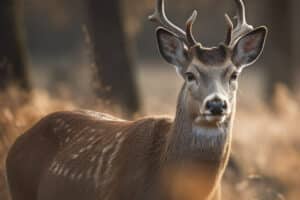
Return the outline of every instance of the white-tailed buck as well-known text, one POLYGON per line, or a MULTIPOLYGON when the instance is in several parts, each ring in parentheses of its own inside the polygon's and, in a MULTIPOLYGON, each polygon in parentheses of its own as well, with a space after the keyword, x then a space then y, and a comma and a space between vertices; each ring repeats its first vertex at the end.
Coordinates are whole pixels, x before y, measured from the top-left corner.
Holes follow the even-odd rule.
POLYGON ((157 0, 155 13, 149 18, 160 26, 156 31, 159 50, 163 58, 169 63, 176 66, 177 71, 185 81, 179 94, 175 120, 151 117, 133 121, 121 120, 104 114, 86 111, 54 113, 46 117, 16 140, 10 151, 6 162, 8 183, 13 200, 162 200, 219 199, 220 189, 220 182, 228 160, 231 144, 231 131, 234 118, 239 75, 244 68, 254 63, 262 53, 267 33, 266 27, 254 28, 246 23, 244 3, 240 0, 235 0, 238 8, 236 28, 226 14, 228 29, 225 42, 213 48, 206 48, 196 41, 192 33, 192 26, 196 17, 196 10, 187 21, 185 32, 176 26, 168 20, 165 13, 163 0, 157 0))

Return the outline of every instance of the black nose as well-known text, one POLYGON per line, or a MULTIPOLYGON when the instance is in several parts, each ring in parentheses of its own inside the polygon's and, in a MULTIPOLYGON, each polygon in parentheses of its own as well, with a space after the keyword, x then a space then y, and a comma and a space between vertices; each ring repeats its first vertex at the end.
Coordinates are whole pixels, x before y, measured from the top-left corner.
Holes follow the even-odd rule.
POLYGON ((227 108, 227 104, 226 101, 222 100, 218 98, 214 98, 216 99, 213 99, 209 101, 207 101, 206 105, 206 109, 210 111, 212 115, 220 115, 224 114, 227 108))

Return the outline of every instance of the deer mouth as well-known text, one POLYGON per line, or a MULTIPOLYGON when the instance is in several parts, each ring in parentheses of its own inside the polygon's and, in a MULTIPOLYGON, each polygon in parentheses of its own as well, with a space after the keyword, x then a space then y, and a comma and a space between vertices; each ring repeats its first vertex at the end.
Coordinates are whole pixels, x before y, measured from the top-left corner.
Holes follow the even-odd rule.
POLYGON ((205 119, 210 122, 224 122, 227 116, 226 114, 222 114, 218 115, 208 114, 209 115, 204 115, 205 119))
POLYGON ((195 119, 195 123, 198 124, 205 124, 203 123, 216 124, 223 123, 226 119, 228 116, 228 114, 221 114, 217 115, 211 114, 201 114, 195 119))

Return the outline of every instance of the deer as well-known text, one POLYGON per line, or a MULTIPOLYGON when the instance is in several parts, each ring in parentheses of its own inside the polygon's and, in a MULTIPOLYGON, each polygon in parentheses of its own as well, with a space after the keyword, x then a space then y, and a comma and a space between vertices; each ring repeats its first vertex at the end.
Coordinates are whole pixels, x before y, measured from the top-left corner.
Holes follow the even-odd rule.
POLYGON ((263 52, 268 31, 266 26, 253 27, 246 22, 245 5, 242 0, 235 0, 237 7, 236 26, 229 15, 225 15, 227 26, 225 41, 214 47, 205 47, 194 38, 193 27, 198 11, 194 11, 187 21, 185 30, 174 24, 167 18, 164 0, 157 0, 154 14, 148 18, 157 25, 156 34, 159 52, 165 61, 174 66, 179 76, 184 79, 178 98, 175 117, 160 117, 152 116, 138 119, 134 121, 121 119, 108 114, 85 110, 73 111, 63 111, 50 114, 42 119, 18 138, 10 149, 6 161, 7 180, 11 194, 13 200, 148 200, 182 200, 189 199, 212 200, 221 199, 221 182, 231 151, 232 129, 235 116, 238 85, 238 80, 243 69, 255 63, 263 52), (195 197, 190 193, 194 191, 195 197))

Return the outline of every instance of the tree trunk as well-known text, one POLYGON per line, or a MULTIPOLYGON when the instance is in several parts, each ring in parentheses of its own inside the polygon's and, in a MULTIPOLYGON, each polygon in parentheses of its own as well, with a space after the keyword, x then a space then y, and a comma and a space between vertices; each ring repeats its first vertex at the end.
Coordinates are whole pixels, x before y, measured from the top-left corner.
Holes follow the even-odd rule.
POLYGON ((120 0, 110 0, 105 2, 97 0, 88 0, 87 3, 89 19, 88 28, 94 50, 94 54, 97 73, 100 84, 96 90, 98 97, 109 100, 113 103, 120 105, 124 113, 126 113, 130 115, 138 111, 139 104, 136 86, 132 67, 133 65, 127 42, 128 42, 127 37, 124 31, 123 23, 120 6, 120 0))
POLYGON ((0 36, 0 90, 6 89, 8 87, 12 84, 16 85, 22 89, 29 90, 30 86, 28 78, 28 74, 26 68, 26 63, 24 45, 22 36, 21 25, 22 7, 21 9, 22 3, 18 0, 0 0, 0 25, 1 29, 0 36))
POLYGON ((300 58, 299 54, 300 50, 300 27, 299 23, 300 15, 299 11, 300 5, 300 1, 298 0, 291 0, 292 2, 291 6, 292 14, 292 39, 292 45, 293 43, 292 50, 292 65, 295 70, 292 77, 291 77, 294 82, 294 86, 295 91, 297 89, 296 87, 300 88, 300 80, 299 76, 300 72, 300 58))
POLYGON ((268 79, 267 87, 268 97, 272 97, 274 90, 274 86, 278 83, 284 83, 287 87, 292 88, 293 84, 293 80, 292 80, 294 69, 292 59, 292 34, 291 13, 290 0, 284 1, 275 1, 271 0, 267 2, 269 10, 268 10, 270 22, 268 23, 269 29, 269 37, 267 43, 267 47, 266 51, 269 62, 267 63, 269 80, 268 79))

